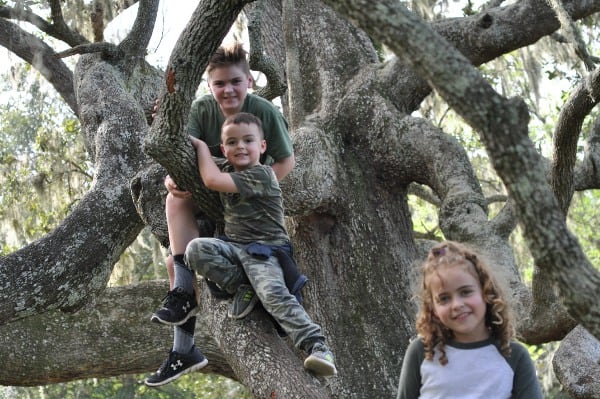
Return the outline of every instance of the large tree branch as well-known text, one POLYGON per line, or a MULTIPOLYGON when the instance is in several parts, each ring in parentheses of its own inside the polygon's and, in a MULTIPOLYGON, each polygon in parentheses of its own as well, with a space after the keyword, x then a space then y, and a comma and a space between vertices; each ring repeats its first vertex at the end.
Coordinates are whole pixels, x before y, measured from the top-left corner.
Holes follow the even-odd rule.
MULTIPOLYGON (((535 0, 523 0, 505 7, 489 8, 479 14, 472 16, 432 22, 431 27, 453 45, 475 65, 480 65, 519 48, 532 44, 560 28, 560 24, 554 11, 545 1, 535 0)), ((381 86, 387 97, 401 109, 408 113, 413 112, 430 92, 430 88, 425 81, 416 70, 408 68, 402 58, 393 58, 382 72, 382 81, 381 86)), ((600 8, 600 3, 593 1, 577 0, 566 2, 565 9, 574 21, 598 12, 600 8)))
POLYGON ((71 71, 61 60, 54 57, 54 50, 32 34, 28 33, 16 25, 0 17, 0 44, 18 56, 38 70, 44 77, 58 92, 76 115, 78 114, 78 107, 73 89, 73 75, 71 71))
POLYGON ((418 18, 396 2, 384 1, 375 4, 364 1, 325 1, 331 6, 387 45, 420 73, 463 118, 479 132, 495 168, 515 202, 517 212, 534 259, 543 270, 551 275, 559 290, 561 299, 571 315, 596 336, 600 338, 600 276, 587 259, 576 239, 566 227, 562 212, 547 182, 540 158, 527 133, 528 116, 524 104, 517 100, 507 100, 498 95, 473 67, 470 62, 418 18))
POLYGON ((85 303, 87 297, 104 290, 114 264, 122 253, 136 237, 143 226, 131 199, 130 180, 148 160, 139 149, 141 140, 147 131, 147 127, 144 115, 136 100, 124 90, 125 85, 120 74, 111 66, 92 54, 81 57, 77 67, 76 86, 84 137, 96 169, 94 184, 65 220, 52 233, 12 254, 0 259, 0 274, 6 283, 0 289, 3 299, 0 320, 5 322, 53 309, 74 309, 85 303))
MULTIPOLYGON (((0 326, 0 344, 5 348, 13 348, 4 360, 16 366, 0 370, 0 385, 31 386, 70 381, 74 379, 107 377, 131 373, 142 373, 155 370, 165 356, 172 338, 172 329, 148 322, 151 312, 158 307, 168 285, 166 281, 150 281, 131 286, 108 288, 101 295, 89 297, 84 307, 76 312, 49 311, 37 316, 0 326)), ((196 339, 205 354, 210 358, 210 363, 202 372, 213 372, 235 379, 234 373, 225 360, 215 341, 204 328, 205 323, 202 317, 198 317, 196 339)))
POLYGON ((153 31, 159 4, 159 0, 140 0, 138 11, 132 28, 126 37, 119 43, 118 47, 127 57, 124 63, 135 66, 138 62, 131 62, 130 59, 142 59, 145 57, 148 44, 152 36, 153 31))
POLYGON ((593 73, 586 77, 573 91, 570 97, 562 107, 557 124, 555 128, 553 144, 553 155, 551 167, 550 183, 562 209, 566 216, 574 190, 574 174, 577 152, 577 145, 584 120, 600 100, 600 69, 596 69, 593 73))
POLYGON ((271 100, 284 94, 287 88, 284 68, 285 64, 285 52, 283 44, 283 36, 281 18, 281 2, 273 0, 261 0, 245 6, 245 10, 248 17, 248 32, 250 43, 249 64, 252 69, 263 72, 267 80, 267 85, 257 90, 255 94, 271 100))
POLYGON ((338 102, 330 100, 343 97, 347 89, 346 85, 354 78, 365 64, 373 64, 378 62, 377 55, 372 43, 366 35, 343 19, 339 18, 317 0, 307 4, 285 0, 283 4, 283 18, 287 21, 303 21, 308 15, 318 16, 311 30, 304 29, 306 23, 285 23, 284 30, 286 45, 286 66, 290 104, 290 113, 288 117, 292 131, 303 124, 306 118, 318 113, 324 117, 336 113, 335 108, 338 102), (323 43, 335 44, 339 37, 352 37, 345 46, 336 46, 334 51, 323 43), (335 65, 335 72, 331 70, 335 65))
POLYGON ((600 118, 596 118, 591 128, 584 152, 584 160, 574 172, 575 178, 574 186, 576 190, 596 189, 600 187, 600 118))
POLYGON ((86 38, 78 33, 70 29, 66 24, 63 17, 61 7, 59 1, 54 0, 50 2, 52 24, 32 12, 30 8, 13 8, 4 6, 0 8, 0 17, 8 19, 13 19, 30 23, 41 31, 72 46, 83 44, 89 42, 86 38))
MULTIPOLYGON (((84 307, 73 313, 51 311, 0 327, 0 345, 12 348, 6 360, 15 366, 0 371, 0 385, 35 386, 87 378, 102 378, 132 373, 145 373, 155 370, 171 347, 172 328, 148 322, 149 316, 160 304, 161 298, 168 286, 166 281, 149 281, 132 286, 108 288, 100 295, 90 297, 84 307)), ((258 398, 275 396, 296 399, 312 398, 323 399, 328 397, 323 387, 303 369, 302 361, 278 335, 272 323, 264 311, 255 311, 242 322, 226 317, 229 301, 211 299, 207 289, 203 289, 202 309, 196 324, 195 341, 210 361, 201 372, 217 374, 244 382, 258 398)))
MULTIPOLYGON (((553 192, 565 217, 568 211, 574 190, 574 174, 577 152, 577 145, 584 119, 600 99, 600 70, 598 70, 585 79, 574 91, 562 108, 555 129, 549 181, 553 192)), ((561 318, 563 320, 552 324, 560 327, 561 335, 544 337, 543 335, 538 335, 544 340, 539 342, 544 342, 560 339, 574 327, 576 323, 566 314, 555 293, 550 275, 535 264, 532 285, 532 291, 534 300, 533 313, 538 319, 561 318)), ((533 331, 539 331, 538 326, 532 325, 528 328, 533 331)))
POLYGON ((554 371, 559 381, 571 398, 578 399, 596 399, 600 390, 600 342, 581 326, 577 326, 563 339, 558 350, 554 354, 552 361, 554 371))

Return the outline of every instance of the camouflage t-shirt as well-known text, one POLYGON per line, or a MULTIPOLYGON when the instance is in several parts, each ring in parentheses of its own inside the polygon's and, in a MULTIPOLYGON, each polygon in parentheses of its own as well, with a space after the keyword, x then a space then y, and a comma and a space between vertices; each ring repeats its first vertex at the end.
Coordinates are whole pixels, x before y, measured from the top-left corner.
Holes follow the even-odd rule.
POLYGON ((271 243, 289 239, 284 223, 284 210, 281 190, 272 168, 264 165, 257 165, 240 172, 235 172, 229 164, 224 170, 230 173, 239 193, 220 193, 221 200, 224 207, 225 233, 229 239, 240 243, 262 242, 271 243))

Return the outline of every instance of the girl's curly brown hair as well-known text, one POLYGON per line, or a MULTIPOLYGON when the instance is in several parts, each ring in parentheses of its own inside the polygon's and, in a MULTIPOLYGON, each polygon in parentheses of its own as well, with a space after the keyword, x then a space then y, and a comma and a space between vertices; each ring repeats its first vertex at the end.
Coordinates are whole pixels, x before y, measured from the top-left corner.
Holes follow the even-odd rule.
POLYGON ((417 331, 424 345, 426 359, 431 360, 433 359, 435 349, 439 350, 441 355, 439 360, 442 365, 447 364, 448 360, 446 356, 445 345, 454 335, 452 331, 444 326, 434 313, 434 307, 430 284, 430 277, 443 267, 462 266, 480 283, 484 300, 487 304, 485 324, 490 331, 491 337, 500 341, 501 349, 504 356, 508 357, 510 353, 510 341, 514 336, 514 327, 508 303, 504 298, 501 288, 485 263, 473 251, 463 244, 451 241, 446 241, 438 244, 431 249, 422 267, 421 280, 419 290, 420 307, 416 323, 417 331))

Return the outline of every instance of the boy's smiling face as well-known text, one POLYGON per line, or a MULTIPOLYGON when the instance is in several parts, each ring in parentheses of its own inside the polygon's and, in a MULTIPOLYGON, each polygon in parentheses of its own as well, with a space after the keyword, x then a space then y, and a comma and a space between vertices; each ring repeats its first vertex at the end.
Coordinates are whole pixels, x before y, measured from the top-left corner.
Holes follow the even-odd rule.
POLYGON ((231 124, 225 125, 222 129, 221 139, 222 139, 221 149, 226 158, 236 171, 241 171, 260 163, 260 156, 266 151, 266 143, 257 125, 253 124, 239 123, 241 124, 231 124))
POLYGON ((216 68, 210 73, 208 83, 211 92, 218 104, 225 117, 228 117, 241 111, 248 89, 252 87, 252 77, 247 75, 241 67, 233 65, 216 68))

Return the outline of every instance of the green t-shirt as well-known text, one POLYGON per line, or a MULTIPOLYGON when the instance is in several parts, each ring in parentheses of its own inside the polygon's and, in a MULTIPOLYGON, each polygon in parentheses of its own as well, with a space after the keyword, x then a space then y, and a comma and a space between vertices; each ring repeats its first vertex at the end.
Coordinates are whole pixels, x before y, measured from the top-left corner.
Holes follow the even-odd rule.
POLYGON ((227 237, 233 241, 243 243, 261 242, 268 244, 272 244, 290 241, 284 223, 284 210, 281 190, 272 168, 264 165, 257 165, 240 172, 233 172, 231 165, 227 164, 224 171, 229 172, 239 192, 235 193, 220 193, 221 201, 224 207, 225 233, 227 237))
MULTIPOLYGON (((293 155, 293 149, 288 130, 288 124, 279 110, 269 101, 261 97, 248 93, 246 97, 241 111, 253 114, 261 120, 267 146, 266 152, 267 158, 261 158, 262 163, 270 164, 293 155)), ((209 94, 194 101, 190 111, 187 128, 189 134, 206 142, 213 156, 225 158, 220 149, 221 128, 224 122, 225 118, 213 96, 209 94)))

